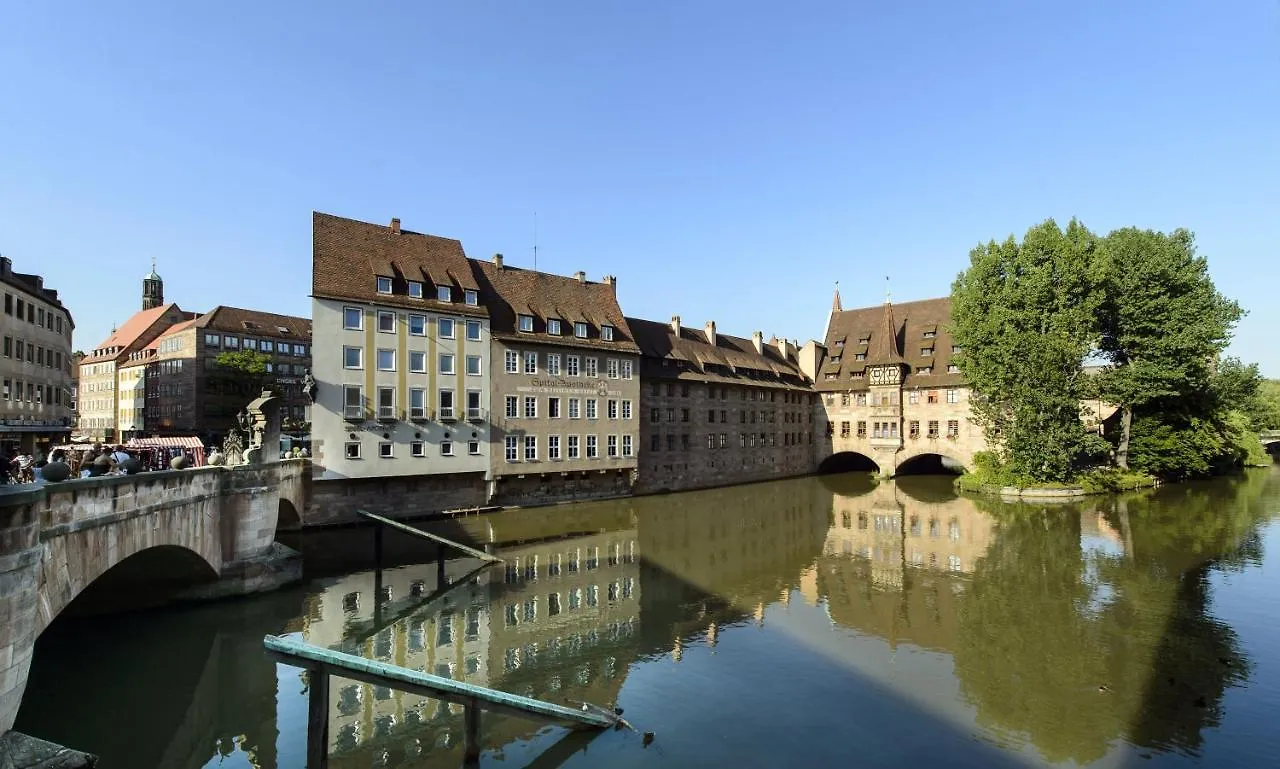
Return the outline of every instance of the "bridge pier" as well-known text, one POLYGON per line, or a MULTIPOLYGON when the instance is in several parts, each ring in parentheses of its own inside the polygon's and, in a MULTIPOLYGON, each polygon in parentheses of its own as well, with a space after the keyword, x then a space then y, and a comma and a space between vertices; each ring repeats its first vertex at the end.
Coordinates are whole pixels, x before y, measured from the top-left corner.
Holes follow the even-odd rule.
POLYGON ((37 632, 38 582, 42 551, 39 545, 39 523, 34 514, 34 506, 29 502, 13 506, 0 506, 0 735, 13 727, 24 691, 37 632))

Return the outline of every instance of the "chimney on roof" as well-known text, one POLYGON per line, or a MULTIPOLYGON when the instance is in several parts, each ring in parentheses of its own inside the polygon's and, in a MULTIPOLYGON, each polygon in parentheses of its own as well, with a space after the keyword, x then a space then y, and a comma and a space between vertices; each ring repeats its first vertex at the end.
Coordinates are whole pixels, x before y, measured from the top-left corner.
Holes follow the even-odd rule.
POLYGON ((10 275, 12 270, 11 261, 8 257, 0 256, 0 276, 6 276, 10 275))
POLYGON ((401 230, 401 223, 399 218, 392 217, 390 225, 390 228, 393 234, 400 234, 401 230))
POLYGON ((795 351, 795 346, 791 341, 784 338, 775 338, 770 341, 784 360, 790 360, 795 351))
POLYGON ((679 315, 673 315, 671 319, 671 327, 676 337, 679 338, 681 331, 681 320, 679 315))
POLYGON ((753 331, 752 342, 757 354, 763 355, 764 351, 764 343, 762 331, 753 331))
POLYGON ((503 259, 503 255, 500 253, 494 253, 492 260, 493 264, 500 270, 504 267, 503 259))
POLYGON ((574 277, 578 282, 582 283, 586 283, 586 273, 580 270, 574 273, 574 277))
POLYGON ((715 346, 717 342, 716 324, 714 320, 708 320, 706 323, 704 328, 708 343, 713 346, 715 346))
POLYGON ((603 283, 611 288, 616 295, 616 277, 612 275, 605 275, 602 280, 603 283))

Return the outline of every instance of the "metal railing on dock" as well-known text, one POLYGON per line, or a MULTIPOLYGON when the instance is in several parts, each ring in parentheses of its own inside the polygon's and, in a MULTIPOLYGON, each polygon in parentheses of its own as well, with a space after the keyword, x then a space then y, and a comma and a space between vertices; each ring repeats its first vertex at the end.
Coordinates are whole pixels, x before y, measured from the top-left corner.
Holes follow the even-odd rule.
POLYGON ((385 686, 464 706, 465 727, 464 760, 469 763, 479 759, 479 711, 483 709, 517 717, 563 724, 579 729, 604 729, 618 725, 620 718, 605 709, 586 705, 580 710, 536 699, 437 676, 289 639, 269 635, 264 638, 264 646, 269 656, 282 663, 308 670, 308 769, 323 769, 327 766, 330 677, 334 675, 379 686, 385 686))

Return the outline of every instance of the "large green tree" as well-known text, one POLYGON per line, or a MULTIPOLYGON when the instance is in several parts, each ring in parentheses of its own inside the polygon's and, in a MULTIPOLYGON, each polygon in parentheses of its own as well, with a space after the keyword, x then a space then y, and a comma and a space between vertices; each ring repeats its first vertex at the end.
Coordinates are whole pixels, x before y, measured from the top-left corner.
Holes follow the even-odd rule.
MULTIPOLYGON (((1120 433, 1116 450, 1116 464, 1128 469, 1134 413, 1154 417, 1164 411, 1187 412, 1177 401, 1198 397, 1210 387, 1214 362, 1227 345, 1234 325, 1242 315, 1239 305, 1219 294, 1209 275, 1207 261, 1195 252, 1193 235, 1182 228, 1169 234, 1129 227, 1111 232, 1100 244, 1101 288, 1097 319, 1097 349, 1110 365, 1098 379, 1100 397, 1121 407, 1120 433)), ((1208 414, 1186 414, 1188 423, 1206 418, 1208 414)), ((1170 432, 1154 424, 1155 432, 1170 432)))
POLYGON ((1020 243, 1011 237, 1002 243, 993 241, 970 251, 970 267, 957 278, 952 289, 952 333, 962 352, 957 362, 975 394, 973 412, 1008 472, 1041 481, 1068 481, 1081 460, 1097 446, 1080 419, 1081 401, 1090 387, 1081 366, 1096 337, 1095 326, 1102 299, 1099 288, 1103 280, 1096 236, 1073 218, 1064 232, 1052 219, 1029 229, 1020 243))

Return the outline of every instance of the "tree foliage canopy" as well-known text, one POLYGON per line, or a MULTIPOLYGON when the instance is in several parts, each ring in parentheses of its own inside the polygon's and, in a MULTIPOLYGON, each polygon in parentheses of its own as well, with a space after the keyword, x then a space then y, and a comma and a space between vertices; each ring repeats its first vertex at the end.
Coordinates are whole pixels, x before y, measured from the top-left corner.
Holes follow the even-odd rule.
POLYGON ((1201 475, 1254 453, 1246 424, 1270 422, 1256 367, 1220 357, 1242 312, 1236 303, 1220 295, 1209 277, 1207 261, 1195 252, 1193 235, 1182 229, 1169 234, 1127 227, 1100 238, 1075 219, 1063 230, 1052 219, 1030 228, 1022 239, 982 245, 970 252, 970 267, 957 278, 952 289, 952 334, 963 351, 957 362, 974 392, 973 411, 1007 473, 1044 482, 1070 481, 1082 468, 1100 463, 1113 449, 1081 421, 1082 400, 1096 397, 1120 407, 1120 420, 1109 432, 1119 465, 1163 476, 1201 475), (1086 360, 1104 364, 1097 377, 1085 375, 1086 360))

